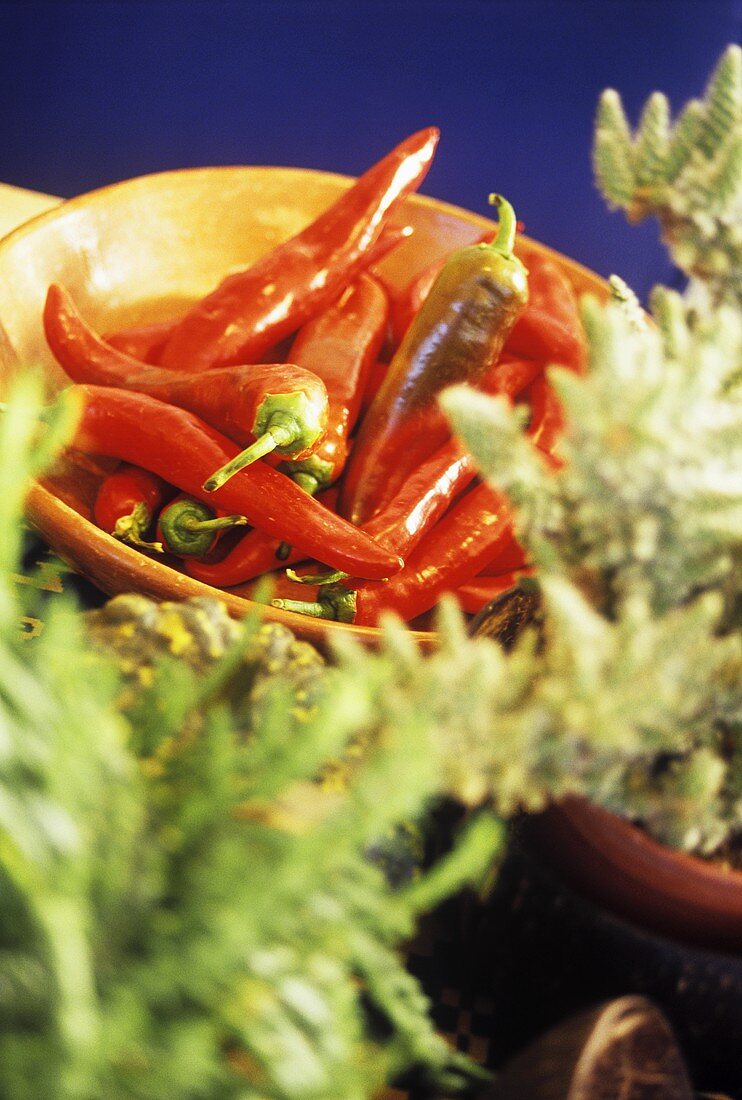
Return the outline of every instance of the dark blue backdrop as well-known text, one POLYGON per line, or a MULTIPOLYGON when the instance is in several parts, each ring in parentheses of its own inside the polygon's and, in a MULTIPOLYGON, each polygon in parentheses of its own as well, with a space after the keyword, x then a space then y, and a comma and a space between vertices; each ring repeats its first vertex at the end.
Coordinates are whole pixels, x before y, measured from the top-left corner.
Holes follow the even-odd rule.
POLYGON ((740 0, 97 0, 0 0, 0 180, 68 196, 129 176, 174 167, 225 163, 294 164, 357 174, 409 132, 435 122, 443 133, 436 160, 423 188, 426 193, 486 213, 486 194, 495 189, 509 195, 531 234, 606 274, 617 270, 643 295, 653 282, 671 278, 654 223, 634 230, 606 209, 593 187, 590 157, 592 124, 598 95, 606 85, 620 89, 633 122, 650 91, 665 90, 675 111, 702 89, 725 44, 740 37, 740 0))

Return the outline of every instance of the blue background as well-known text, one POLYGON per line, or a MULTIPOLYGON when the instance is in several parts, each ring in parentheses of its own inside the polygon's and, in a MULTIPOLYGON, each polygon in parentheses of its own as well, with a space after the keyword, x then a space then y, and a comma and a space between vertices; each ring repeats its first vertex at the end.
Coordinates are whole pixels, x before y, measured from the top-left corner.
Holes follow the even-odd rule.
POLYGON ((616 270, 643 296, 655 281, 674 281, 654 223, 631 229, 620 214, 609 212, 594 188, 590 159, 593 118, 600 90, 611 85, 621 92, 632 124, 649 92, 659 88, 669 96, 675 114, 690 97, 700 95, 725 44, 740 39, 741 0, 241 0, 0 0, 0 179, 67 197, 126 177, 168 168, 229 163, 297 165, 358 174, 407 134, 429 123, 443 132, 435 162, 423 186, 423 192, 487 214, 487 193, 500 190, 514 202, 528 233, 607 275, 616 270))

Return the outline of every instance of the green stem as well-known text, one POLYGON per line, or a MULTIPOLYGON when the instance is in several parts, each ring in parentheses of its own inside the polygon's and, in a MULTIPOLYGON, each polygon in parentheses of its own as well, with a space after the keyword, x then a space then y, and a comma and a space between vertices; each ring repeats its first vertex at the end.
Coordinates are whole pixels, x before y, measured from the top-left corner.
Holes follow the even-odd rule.
POLYGON ((206 532, 226 529, 247 524, 247 518, 242 515, 233 515, 205 520, 198 519, 190 515, 186 515, 180 520, 180 524, 184 530, 191 532, 206 532))
POLYGON ((315 601, 305 601, 282 599, 272 599, 271 606, 285 610, 312 617, 329 620, 336 620, 336 615, 332 606, 326 603, 315 601))
POLYGON ((506 257, 511 257, 515 241, 517 226, 517 221, 514 210, 511 204, 499 194, 491 193, 488 201, 498 209, 498 231, 495 239, 490 246, 506 257))
POLYGON ((224 517, 215 517, 213 511, 203 502, 193 499, 179 499, 162 511, 159 520, 159 527, 162 539, 168 551, 179 555, 202 556, 210 550, 215 540, 215 532, 246 524, 247 518, 241 515, 232 515, 224 517))
POLYGON ((256 461, 275 450, 289 446, 302 436, 302 427, 294 417, 285 417, 280 414, 275 414, 267 430, 250 445, 231 460, 212 474, 203 484, 204 491, 212 492, 224 485, 230 478, 256 461))
POLYGON ((357 597, 356 592, 338 584, 322 590, 320 601, 305 601, 280 599, 272 601, 272 605, 280 608, 315 617, 339 622, 350 623, 354 621, 356 613, 357 597))
POLYGON ((338 570, 322 574, 313 574, 301 575, 297 573, 291 568, 287 568, 285 572, 287 577, 291 580, 301 584, 314 585, 322 586, 336 583, 343 580, 349 576, 349 574, 338 570))
POLYGON ((152 520, 149 510, 143 502, 138 502, 134 507, 131 513, 122 517, 117 520, 112 533, 115 538, 137 548, 158 553, 164 553, 164 546, 160 541, 151 542, 144 539, 143 535, 152 520))

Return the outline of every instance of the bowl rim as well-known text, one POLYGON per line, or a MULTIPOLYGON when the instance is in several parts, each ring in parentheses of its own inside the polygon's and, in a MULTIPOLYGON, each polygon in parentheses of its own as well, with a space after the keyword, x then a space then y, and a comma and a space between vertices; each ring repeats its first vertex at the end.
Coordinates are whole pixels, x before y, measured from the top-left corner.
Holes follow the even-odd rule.
MULTIPOLYGON (((113 592, 95 567, 95 550, 114 563, 129 580, 134 591, 145 589, 158 599, 206 596, 222 600, 235 617, 245 617, 258 609, 266 621, 276 621, 291 628, 295 634, 327 652, 330 636, 354 638, 366 646, 378 644, 384 628, 313 619, 259 603, 225 589, 214 588, 113 538, 57 496, 41 481, 34 481, 26 498, 27 520, 58 555, 79 573, 81 562, 87 564, 82 573, 108 597, 124 590, 118 583, 113 592), (82 520, 82 538, 68 540, 59 539, 59 524, 73 525, 82 520)), ((61 201, 23 222, 0 240, 1 251, 47 224, 123 192, 135 193, 151 184, 162 185, 173 179, 208 177, 216 175, 257 178, 278 172, 288 176, 320 178, 341 191, 351 186, 356 177, 316 168, 273 165, 220 165, 167 169, 119 180, 61 201)), ((606 296, 609 286, 601 276, 564 254, 523 234, 518 237, 518 248, 526 259, 529 253, 554 261, 569 276, 578 294, 589 291, 606 296)), ((416 191, 407 197, 401 209, 417 206, 471 226, 473 230, 496 229, 496 224, 490 217, 416 191)), ((424 651, 437 646, 436 631, 407 629, 410 636, 424 651)))
POLYGON ((578 890, 619 915, 640 922, 646 927, 700 946, 739 952, 742 947, 742 871, 664 844, 631 820, 580 795, 568 795, 523 822, 526 839, 578 890))

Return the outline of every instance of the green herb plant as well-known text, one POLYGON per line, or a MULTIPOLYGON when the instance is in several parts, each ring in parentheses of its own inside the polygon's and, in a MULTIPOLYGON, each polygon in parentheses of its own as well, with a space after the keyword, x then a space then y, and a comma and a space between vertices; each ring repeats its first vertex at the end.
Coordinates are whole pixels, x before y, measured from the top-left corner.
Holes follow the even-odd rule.
MULTIPOLYGON (((598 111, 594 154, 598 180, 608 201, 625 208, 632 220, 651 212, 659 216, 672 258, 690 277, 683 295, 657 286, 645 315, 621 279, 613 280, 613 300, 606 306, 586 297, 581 310, 589 348, 589 371, 581 378, 555 365, 547 373, 564 407, 567 423, 560 471, 548 474, 522 436, 519 418, 502 403, 462 389, 445 394, 446 411, 487 477, 506 490, 516 507, 518 531, 537 566, 547 614, 546 640, 526 675, 532 730, 539 719, 556 756, 561 782, 638 821, 668 844, 742 863, 742 772, 740 626, 742 522, 742 326, 739 291, 742 232, 742 50, 730 46, 719 63, 703 101, 693 101, 670 129, 666 100, 655 94, 646 106, 636 135, 631 135, 617 94, 605 92, 598 111), (616 764, 587 779, 569 758, 575 741, 585 746, 588 765, 613 745, 616 764)), ((514 722, 517 710, 510 709, 503 721, 514 722)))
MULTIPOLYGON (((480 881, 505 840, 503 826, 487 811, 470 823, 449 855, 394 886, 368 852, 403 823, 422 818, 441 787, 440 762, 429 752, 430 726, 418 720, 360 758, 352 749, 383 686, 371 679, 358 697, 353 680, 328 668, 321 678, 299 667, 294 678, 269 675, 276 649, 258 676, 250 656, 263 629, 257 620, 237 629, 219 603, 191 609, 208 650, 218 631, 231 640, 218 659, 185 662, 188 639, 179 610, 128 597, 111 605, 113 620, 138 600, 171 644, 158 660, 138 661, 136 644, 122 660, 92 640, 84 617, 62 595, 43 606, 43 632, 29 644, 18 627, 21 616, 37 611, 25 586, 12 586, 21 548, 21 509, 24 488, 68 435, 74 410, 61 403, 39 444, 40 387, 30 376, 14 389, 0 424, 0 452, 7 491, 0 495, 0 521, 6 534, 0 578, 0 1096, 9 1100, 82 1100, 220 1098, 366 1098, 404 1071, 413 1070, 455 1092, 481 1072, 435 1034, 424 992, 406 970, 401 946, 413 936, 419 914, 464 885, 480 881)), ((321 661, 317 653, 296 647, 298 665, 321 661)))

